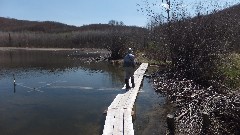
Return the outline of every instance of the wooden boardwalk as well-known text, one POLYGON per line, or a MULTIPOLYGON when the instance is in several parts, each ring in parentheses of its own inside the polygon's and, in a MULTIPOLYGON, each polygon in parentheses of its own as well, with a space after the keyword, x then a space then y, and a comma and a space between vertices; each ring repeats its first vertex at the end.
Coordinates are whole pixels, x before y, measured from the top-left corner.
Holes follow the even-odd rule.
POLYGON ((140 67, 134 72, 135 86, 135 87, 130 89, 130 90, 123 94, 118 94, 114 100, 108 108, 104 127, 103 131, 103 135, 134 135, 134 132, 132 120, 132 111, 136 97, 140 87, 143 77, 144 74, 148 66, 148 63, 144 63, 140 65, 140 67))

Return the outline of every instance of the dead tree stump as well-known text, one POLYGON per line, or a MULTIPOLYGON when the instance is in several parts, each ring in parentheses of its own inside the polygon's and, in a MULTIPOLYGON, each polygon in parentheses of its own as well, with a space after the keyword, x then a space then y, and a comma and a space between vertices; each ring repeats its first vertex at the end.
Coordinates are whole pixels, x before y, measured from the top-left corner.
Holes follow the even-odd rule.
POLYGON ((170 114, 168 114, 167 117, 167 126, 169 131, 169 135, 174 135, 175 128, 174 121, 174 115, 170 114))

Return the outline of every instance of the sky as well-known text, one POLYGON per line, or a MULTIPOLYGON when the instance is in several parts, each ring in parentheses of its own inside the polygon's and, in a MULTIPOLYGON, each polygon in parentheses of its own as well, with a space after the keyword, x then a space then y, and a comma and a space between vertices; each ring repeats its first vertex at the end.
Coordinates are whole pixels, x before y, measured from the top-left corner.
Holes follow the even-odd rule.
MULTIPOLYGON (((111 20, 122 21, 126 25, 145 27, 148 21, 148 18, 145 12, 141 12, 141 8, 145 9, 146 3, 143 1, 148 1, 152 4, 154 3, 157 5, 150 7, 156 12, 160 12, 167 7, 161 0, 0 0, 0 17, 4 17, 13 18, 21 20, 40 21, 53 21, 60 22, 65 24, 79 26, 91 24, 96 24, 100 23, 105 24, 111 20)), ((182 7, 187 8, 191 11, 196 1, 202 1, 200 0, 183 0, 182 7)), ((223 4, 228 2, 232 5, 237 3, 237 0, 213 0, 223 4)), ((212 0, 202 0, 204 4, 204 2, 208 2, 212 0)))

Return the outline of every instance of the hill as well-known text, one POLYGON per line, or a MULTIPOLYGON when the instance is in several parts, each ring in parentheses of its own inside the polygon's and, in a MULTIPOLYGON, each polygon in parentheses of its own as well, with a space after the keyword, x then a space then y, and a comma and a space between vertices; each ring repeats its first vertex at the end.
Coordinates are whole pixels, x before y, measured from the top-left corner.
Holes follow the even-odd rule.
POLYGON ((164 61, 168 60, 171 61, 172 70, 180 73, 175 74, 184 78, 189 78, 193 80, 198 81, 198 83, 202 83, 207 84, 206 80, 216 79, 217 77, 219 81, 222 77, 220 71, 215 72, 220 67, 221 60, 220 56, 224 56, 230 53, 236 52, 238 53, 240 52, 240 48, 239 44, 240 40, 240 13, 240 5, 238 4, 222 10, 220 11, 214 11, 207 15, 199 13, 198 16, 191 18, 187 16, 179 18, 172 18, 170 23, 166 24, 166 23, 154 28, 153 33, 156 38, 154 40, 156 45, 152 45, 153 47, 150 51, 155 52, 150 56, 164 61))
POLYGON ((19 20, 11 18, 8 18, 0 17, 0 30, 3 31, 10 31, 14 32, 23 31, 30 31, 47 32, 51 33, 56 32, 54 33, 63 32, 73 31, 78 29, 78 27, 74 26, 67 25, 62 23, 50 21, 46 21, 42 22, 37 21, 19 20))
MULTIPOLYGON (((191 134, 222 135, 239 134, 240 124, 240 112, 239 94, 240 78, 239 72, 240 66, 239 62, 240 42, 240 5, 236 5, 220 11, 214 11, 210 14, 206 15, 199 13, 195 18, 173 18, 170 23, 155 28, 156 36, 160 36, 160 40, 156 40, 158 45, 159 46, 167 46, 166 50, 161 50, 158 52, 151 53, 151 56, 157 58, 161 53, 164 56, 169 56, 170 62, 168 70, 163 70, 154 76, 160 75, 159 80, 154 83, 155 84, 160 85, 155 88, 166 95, 177 107, 174 116, 176 120, 175 130, 177 134, 191 134), (208 112, 208 130, 205 129, 203 116, 200 112, 208 112), (193 84, 183 84, 186 82, 193 82, 193 84), (157 54, 156 56, 152 56, 152 54, 157 54)), ((153 51, 154 51, 161 47, 156 47, 154 45, 153 51)), ((153 80, 157 80, 155 77, 153 80)))
POLYGON ((80 27, 74 26, 52 21, 42 21, 44 22, 36 21, 20 20, 12 18, 8 18, 0 17, 0 31, 7 32, 20 32, 24 31, 35 32, 57 33, 67 32, 76 31, 104 31, 109 30, 113 28, 113 26, 115 26, 114 29, 135 29, 146 30, 146 29, 135 26, 116 25, 104 24, 94 24, 84 25, 80 27))

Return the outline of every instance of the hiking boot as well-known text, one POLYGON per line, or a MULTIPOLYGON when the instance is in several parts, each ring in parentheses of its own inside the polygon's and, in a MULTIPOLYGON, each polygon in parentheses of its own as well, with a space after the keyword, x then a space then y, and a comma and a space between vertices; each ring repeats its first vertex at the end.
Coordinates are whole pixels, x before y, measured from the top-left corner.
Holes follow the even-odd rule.
POLYGON ((128 79, 125 79, 126 89, 130 89, 131 87, 130 88, 128 79))
POLYGON ((134 79, 131 79, 132 86, 134 89, 135 86, 134 79))

